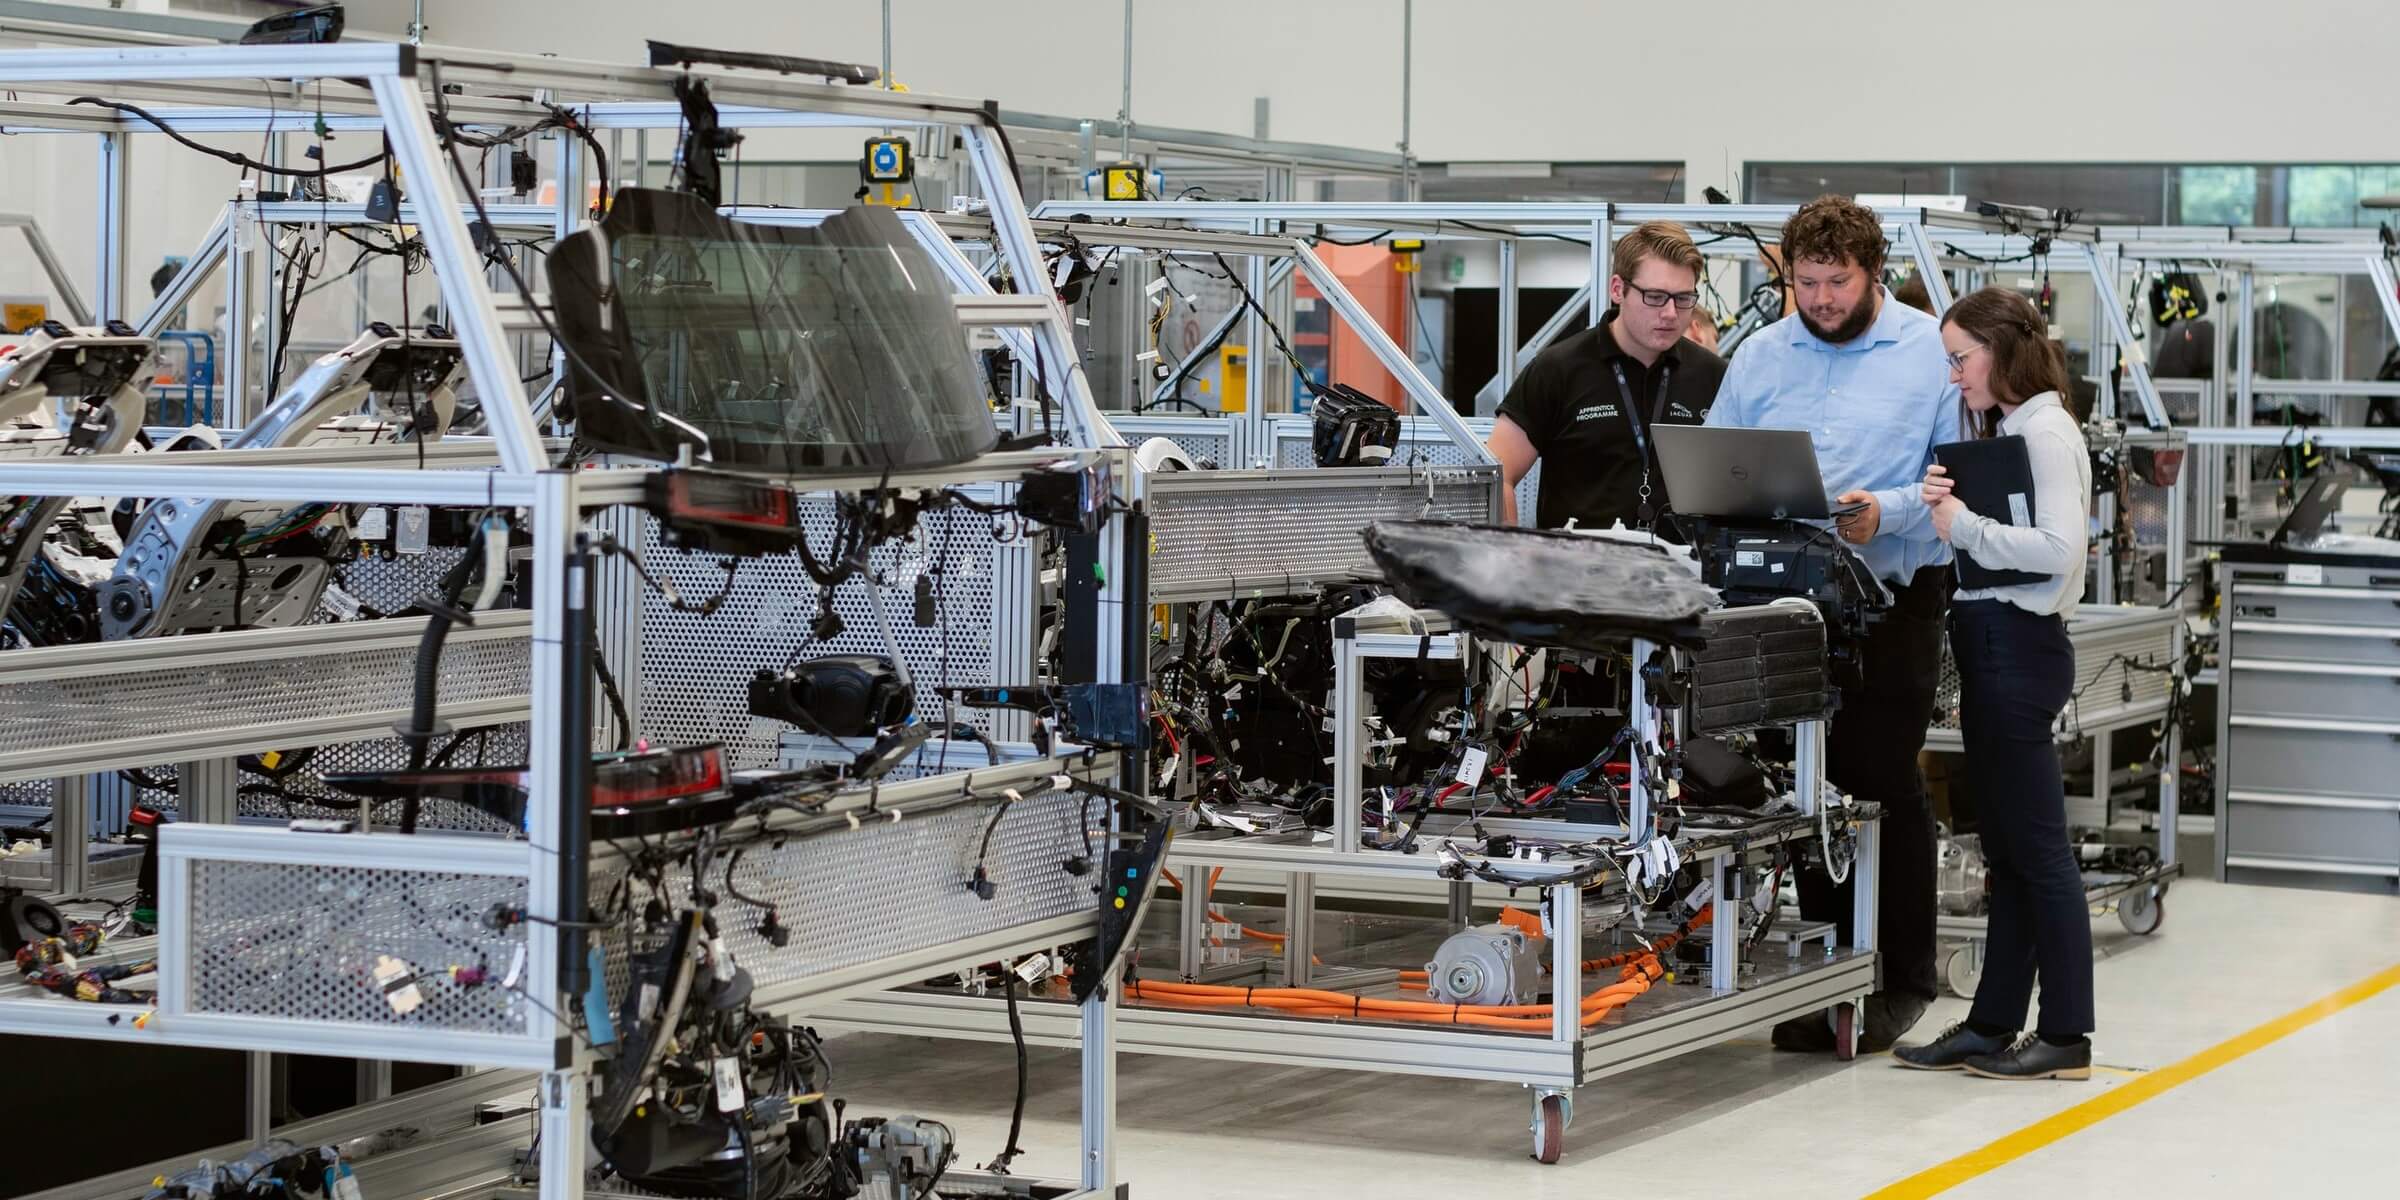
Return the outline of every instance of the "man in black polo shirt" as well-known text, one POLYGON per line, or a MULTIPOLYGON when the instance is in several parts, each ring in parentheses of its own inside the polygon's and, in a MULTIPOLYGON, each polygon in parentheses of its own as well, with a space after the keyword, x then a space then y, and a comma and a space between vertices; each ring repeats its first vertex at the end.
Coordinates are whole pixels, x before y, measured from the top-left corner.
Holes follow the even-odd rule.
POLYGON ((1648 428, 1655 424, 1699 425, 1704 421, 1726 367, 1723 359, 1685 337, 1705 260, 1680 225, 1651 221, 1620 238, 1613 247, 1609 307, 1600 326, 1562 339, 1539 354, 1518 378, 1500 407, 1489 447, 1505 471, 1503 523, 1517 523, 1514 489, 1538 458, 1545 463, 1536 514, 1540 528, 1604 528, 1621 519, 1628 527, 1647 527, 1669 508, 1648 428))

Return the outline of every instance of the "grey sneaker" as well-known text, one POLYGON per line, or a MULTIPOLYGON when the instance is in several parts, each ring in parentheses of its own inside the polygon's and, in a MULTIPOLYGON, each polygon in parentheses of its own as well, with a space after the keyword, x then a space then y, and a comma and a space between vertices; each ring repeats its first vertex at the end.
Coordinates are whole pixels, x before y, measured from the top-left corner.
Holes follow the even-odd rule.
POLYGON ((1963 1021, 1952 1025, 1933 1041, 1925 1044, 1897 1047, 1892 1054, 1898 1066, 1924 1070, 1960 1070, 1969 1057, 1997 1054, 2009 1049, 2010 1041, 2007 1035, 1989 1037, 1976 1033, 1963 1021))

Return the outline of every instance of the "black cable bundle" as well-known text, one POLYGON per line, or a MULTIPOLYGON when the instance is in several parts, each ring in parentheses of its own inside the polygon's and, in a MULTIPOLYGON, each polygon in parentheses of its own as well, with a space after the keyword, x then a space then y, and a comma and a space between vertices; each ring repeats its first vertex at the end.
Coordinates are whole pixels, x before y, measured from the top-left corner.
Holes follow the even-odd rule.
MULTIPOLYGON (((480 525, 463 558, 442 577, 439 594, 419 601, 430 617, 418 647, 409 722, 397 732, 409 748, 409 772, 426 768, 432 739, 444 729, 437 716, 440 660, 449 631, 455 624, 473 625, 473 615, 459 606, 482 561, 483 533, 480 525)), ((403 805, 400 832, 413 835, 422 802, 412 795, 403 805)))

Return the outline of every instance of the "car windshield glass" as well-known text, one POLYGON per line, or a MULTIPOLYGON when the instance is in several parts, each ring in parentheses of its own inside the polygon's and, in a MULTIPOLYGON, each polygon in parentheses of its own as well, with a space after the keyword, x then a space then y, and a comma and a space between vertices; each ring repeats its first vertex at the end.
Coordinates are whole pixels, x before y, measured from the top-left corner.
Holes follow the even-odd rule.
POLYGON ((574 354, 572 396, 582 438, 596 448, 672 460, 683 446, 718 467, 788 475, 949 465, 993 448, 996 426, 948 282, 891 210, 853 207, 806 228, 727 221, 689 194, 628 188, 600 227, 564 240, 549 259, 561 330, 574 354))

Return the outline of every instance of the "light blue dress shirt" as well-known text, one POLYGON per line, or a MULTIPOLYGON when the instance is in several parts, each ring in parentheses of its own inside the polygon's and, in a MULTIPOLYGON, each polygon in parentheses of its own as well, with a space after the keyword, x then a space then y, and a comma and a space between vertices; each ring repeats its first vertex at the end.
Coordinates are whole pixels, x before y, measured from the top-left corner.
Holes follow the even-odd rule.
POLYGON ((1919 488, 1934 445, 1961 439, 1960 396, 1950 382, 1937 320, 1894 299, 1886 289, 1878 317, 1865 333, 1845 345, 1828 344, 1811 333, 1794 313, 1743 340, 1731 360, 1705 424, 1712 427, 1804 429, 1811 435, 1829 497, 1857 489, 1873 493, 1881 510, 1877 535, 1856 549, 1869 569, 1888 583, 1906 584, 1920 568, 1950 562, 1951 550, 1935 534, 1919 488))

